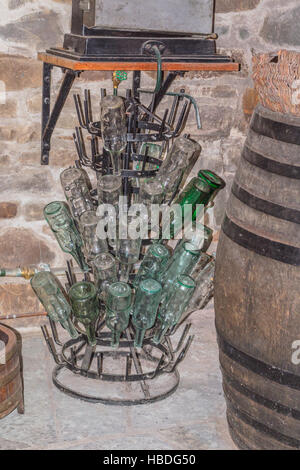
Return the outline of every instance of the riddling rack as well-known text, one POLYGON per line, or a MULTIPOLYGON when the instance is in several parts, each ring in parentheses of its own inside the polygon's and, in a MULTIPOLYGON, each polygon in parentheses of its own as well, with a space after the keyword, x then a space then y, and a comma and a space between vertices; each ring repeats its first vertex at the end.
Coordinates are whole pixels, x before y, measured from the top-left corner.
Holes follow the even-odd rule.
MULTIPOLYGON (((118 350, 110 346, 117 331, 109 332, 106 327, 103 313, 105 306, 102 299, 98 299, 99 316, 95 328, 95 342, 91 344, 88 336, 76 319, 72 318, 78 334, 74 338, 67 340, 60 338, 53 318, 49 315, 51 335, 46 326, 42 327, 44 338, 56 364, 53 374, 53 383, 60 390, 70 396, 91 402, 113 405, 134 405, 154 402, 166 398, 176 390, 180 379, 177 367, 185 358, 194 338, 189 332, 191 324, 186 324, 180 335, 179 330, 188 317, 196 308, 186 311, 175 326, 169 329, 160 343, 153 342, 155 328, 150 328, 147 332, 141 348, 136 348, 133 337, 134 331, 130 323, 120 338, 118 350)), ((183 90, 177 93, 168 91, 169 85, 180 72, 171 72, 163 84, 158 73, 156 86, 153 91, 140 89, 140 74, 134 73, 132 90, 128 89, 123 99, 126 118, 126 145, 123 151, 118 153, 119 165, 119 175, 122 180, 122 195, 127 197, 129 206, 139 193, 141 179, 154 178, 158 173, 173 143, 182 135, 192 107, 194 111, 197 127, 201 127, 200 115, 195 100, 183 90), (165 95, 171 98, 171 108, 164 110, 162 116, 158 116, 158 108, 165 95), (141 96, 152 94, 150 105, 146 107, 141 101, 141 96), (152 144, 160 151, 151 156, 152 144)), ((73 135, 78 158, 76 168, 82 170, 85 166, 95 171, 98 179, 102 176, 113 174, 116 170, 112 154, 105 147, 100 151, 100 139, 104 137, 101 122, 93 120, 92 100, 89 90, 85 90, 83 103, 79 95, 74 96, 75 105, 79 123, 73 135), (84 132, 88 133, 88 139, 84 137, 84 132), (86 150, 89 142, 90 151, 86 150)), ((67 274, 66 298, 77 281, 72 263, 68 262, 67 274)), ((85 255, 82 266, 84 282, 91 283, 91 263, 85 255)), ((181 177, 165 201, 170 206, 179 192, 183 177, 183 171, 181 177)), ((120 72, 113 75, 114 96, 118 96, 118 84, 126 78, 126 74, 120 72)), ((97 190, 90 187, 89 194, 92 205, 88 210, 96 210, 99 202, 97 190)), ((186 173, 192 168, 201 150, 195 142, 195 151, 190 163, 186 168, 186 173)), ((202 268, 213 259, 203 252, 202 257, 202 268)), ((80 231, 80 225, 73 212, 74 230, 80 231)), ((212 297, 212 283, 210 281, 206 302, 212 297)), ((134 288, 135 272, 128 279, 129 285, 134 288)), ((106 89, 101 89, 101 100, 107 97, 106 89)), ((115 246, 109 245, 109 252, 115 256, 115 246)), ((151 240, 143 240, 142 246, 151 244, 151 240)), ((189 135, 184 135, 184 139, 189 139, 189 135)), ((140 259, 145 255, 141 252, 140 259)))

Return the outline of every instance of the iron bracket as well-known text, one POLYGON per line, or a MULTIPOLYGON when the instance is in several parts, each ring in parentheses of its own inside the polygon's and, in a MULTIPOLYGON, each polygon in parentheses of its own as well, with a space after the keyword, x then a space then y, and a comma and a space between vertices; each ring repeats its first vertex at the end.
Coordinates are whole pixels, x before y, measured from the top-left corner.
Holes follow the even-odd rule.
POLYGON ((42 165, 49 165, 49 155, 51 147, 51 138, 60 115, 76 77, 80 74, 80 72, 67 69, 62 83, 54 105, 51 112, 51 74, 53 66, 47 63, 44 63, 43 70, 43 91, 42 114, 41 161, 42 165))

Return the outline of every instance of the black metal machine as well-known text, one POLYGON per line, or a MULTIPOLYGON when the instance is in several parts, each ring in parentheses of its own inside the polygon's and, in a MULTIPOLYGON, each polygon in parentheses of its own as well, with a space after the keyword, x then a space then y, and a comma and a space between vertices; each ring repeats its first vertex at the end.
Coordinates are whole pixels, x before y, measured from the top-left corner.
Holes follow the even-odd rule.
MULTIPOLYGON (((193 21, 193 17, 189 17, 187 25, 182 24, 182 15, 174 14, 174 2, 169 0, 163 2, 156 0, 145 3, 141 12, 130 2, 125 3, 133 5, 124 12, 124 2, 116 0, 109 2, 101 2, 101 8, 96 0, 72 0, 72 12, 71 33, 65 35, 63 49, 50 49, 65 57, 77 57, 81 55, 80 60, 92 60, 96 57, 104 61, 117 61, 126 59, 126 61, 149 61, 149 54, 156 61, 153 45, 157 45, 163 60, 170 62, 184 61, 192 62, 201 60, 206 62, 218 60, 222 61, 231 60, 225 56, 216 56, 215 40, 217 36, 211 32, 205 33, 201 31, 188 31, 188 24, 193 21), (103 26, 109 19, 109 4, 112 4, 114 25, 119 22, 136 27, 130 28, 103 26), (122 8, 122 17, 118 20, 118 12, 122 8), (157 25, 165 30, 157 30, 157 25), (161 18, 166 18, 165 22, 161 22, 161 18), (170 24, 175 29, 170 31, 170 24), (179 30, 186 26, 186 31, 179 30), (179 16, 181 23, 177 24, 179 16), (98 20, 102 25, 96 24, 98 20), (151 29, 147 28, 150 23, 151 29)), ((201 28, 201 23, 207 31, 212 29, 212 16, 213 0, 198 0, 189 3, 194 6, 195 13, 201 15, 197 19, 197 28, 201 28), (208 18, 204 18, 204 10, 208 18)), ((188 3, 190 1, 178 3, 188 3)))

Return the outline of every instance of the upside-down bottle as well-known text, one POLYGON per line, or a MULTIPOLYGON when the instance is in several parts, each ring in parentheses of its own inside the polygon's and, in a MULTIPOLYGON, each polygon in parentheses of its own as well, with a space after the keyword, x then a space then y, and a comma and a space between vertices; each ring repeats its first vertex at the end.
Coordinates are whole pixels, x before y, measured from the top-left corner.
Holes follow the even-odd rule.
POLYGON ((137 290, 133 307, 133 311, 132 322, 135 328, 136 335, 135 336, 135 347, 142 347, 143 342, 146 330, 152 328, 154 325, 161 295, 162 287, 160 283, 153 279, 149 278, 142 281, 139 285, 137 290))
MULTIPOLYGON (((183 190, 175 200, 174 203, 180 205, 181 207, 182 225, 180 226, 176 225, 176 220, 173 215, 170 222, 170 238, 173 239, 177 234, 182 227, 184 222, 186 223, 189 221, 192 223, 196 220, 197 214, 201 215, 200 212, 200 208, 203 207, 203 212, 210 199, 211 194, 211 190, 208 184, 202 181, 198 178, 193 178, 187 186, 183 190), (186 216, 190 216, 188 221, 186 216)), ((165 234, 165 227, 163 227, 162 233, 165 234)))
POLYGON ((109 286, 117 281, 117 268, 116 261, 113 255, 109 253, 102 253, 93 259, 93 268, 94 278, 98 293, 99 297, 104 300, 109 286))
POLYGON ((210 170, 200 170, 198 173, 198 178, 210 186, 211 190, 211 194, 210 197, 209 202, 212 203, 219 191, 225 187, 226 185, 225 181, 221 178, 214 172, 210 170))
POLYGON ((161 275, 164 271, 170 259, 170 253, 169 249, 165 246, 159 243, 153 243, 149 248, 141 264, 134 281, 134 286, 137 287, 141 281, 147 278, 151 278, 159 281, 161 275))
POLYGON ((51 272, 39 272, 34 275, 31 280, 31 285, 35 293, 42 304, 51 320, 55 322, 59 322, 64 329, 67 330, 72 338, 77 338, 78 334, 71 319, 71 307, 68 302, 64 291, 59 282, 51 272))
POLYGON ((72 307, 72 311, 75 317, 78 322, 84 325, 87 338, 89 345, 94 346, 96 345, 96 322, 99 316, 99 309, 97 297, 97 291, 95 286, 91 282, 84 281, 76 283, 72 286, 69 292, 69 295, 72 307))
POLYGON ((87 174, 84 170, 76 168, 68 168, 62 172, 60 176, 61 184, 63 188, 64 192, 72 213, 72 215, 75 219, 79 219, 79 218, 84 212, 93 210, 94 206, 90 194, 89 186, 91 185, 87 174))
POLYGON ((118 96, 110 95, 103 98, 100 105, 101 113, 101 130, 104 148, 110 153, 112 162, 113 172, 116 175, 120 175, 121 169, 121 153, 125 150, 127 142, 127 137, 126 118, 124 102, 122 98, 118 96))
POLYGON ((181 274, 176 279, 172 287, 172 293, 167 302, 161 305, 158 314, 159 325, 156 331, 153 341, 157 344, 161 342, 168 329, 176 325, 180 319, 181 315, 186 309, 189 303, 195 289, 195 281, 189 276, 181 274))
POLYGON ((180 250, 175 254, 173 256, 169 265, 168 266, 166 271, 161 275, 160 279, 163 286, 162 299, 162 303, 166 303, 168 301, 169 297, 173 295, 173 287, 174 283, 179 275, 190 275, 201 256, 201 250, 197 249, 189 242, 185 242, 180 250))
POLYGON ((204 268, 195 276, 196 287, 189 306, 190 309, 202 309, 206 306, 209 301, 213 296, 214 290, 214 280, 215 262, 214 258, 211 258, 204 268))
POLYGON ((86 264, 82 250, 83 243, 80 235, 71 216, 68 206, 64 202, 56 201, 47 205, 44 209, 44 216, 56 238, 62 250, 63 251, 73 256, 82 270, 89 270, 89 266, 86 264))
POLYGON ((97 226, 100 220, 97 216, 95 211, 87 211, 81 215, 80 220, 80 229, 84 244, 85 248, 86 259, 90 262, 94 260, 95 257, 104 252, 108 252, 108 247, 106 239, 100 239, 97 235, 97 226))
POLYGON ((183 249, 184 242, 188 242, 192 245, 198 250, 201 250, 203 254, 206 252, 211 244, 213 237, 213 230, 208 227, 201 224, 193 224, 192 229, 193 227, 193 232, 188 237, 185 233, 183 237, 177 244, 174 253, 175 256, 178 252, 183 249))
POLYGON ((129 285, 123 282, 117 282, 112 284, 108 287, 106 303, 106 324, 108 328, 112 331, 112 335, 111 346, 115 348, 119 346, 120 337, 122 332, 127 328, 129 321, 132 299, 132 293, 131 289, 129 285))
POLYGON ((159 170, 156 177, 163 185, 165 193, 165 202, 169 201, 173 196, 181 183, 184 171, 188 168, 194 155, 200 147, 196 142, 184 137, 176 138, 171 149, 168 153, 159 170))

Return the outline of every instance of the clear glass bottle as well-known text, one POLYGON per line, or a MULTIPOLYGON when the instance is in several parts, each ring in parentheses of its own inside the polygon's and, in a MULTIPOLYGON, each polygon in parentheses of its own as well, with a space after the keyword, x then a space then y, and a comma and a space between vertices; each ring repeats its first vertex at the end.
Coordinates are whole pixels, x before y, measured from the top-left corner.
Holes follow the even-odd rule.
POLYGON ((120 263, 120 270, 121 268, 120 278, 122 281, 127 282, 130 272, 130 271, 134 264, 138 262, 140 254, 141 248, 141 239, 139 238, 135 240, 130 238, 126 239, 119 239, 119 237, 116 241, 116 256, 120 263))
POLYGON ((171 149, 168 153, 159 170, 156 177, 163 185, 165 193, 164 201, 168 203, 176 192, 180 185, 183 177, 184 171, 188 168, 193 157, 196 151, 200 149, 200 145, 184 137, 176 138, 171 149))
POLYGON ((85 328, 87 338, 89 345, 94 346, 96 345, 96 323, 99 316, 99 307, 97 297, 97 291, 95 286, 91 282, 84 281, 76 283, 72 286, 69 292, 69 297, 71 302, 73 314, 77 321, 82 324, 85 328))
POLYGON ((148 206, 152 204, 161 204, 163 200, 164 196, 164 188, 162 183, 158 179, 154 178, 147 178, 141 182, 140 189, 140 202, 148 206))
POLYGON ((213 296, 214 292, 214 281, 215 261, 212 257, 209 262, 198 274, 195 278, 196 286, 194 293, 190 302, 189 307, 191 310, 195 309, 199 310, 205 308, 205 307, 213 296))
POLYGON ((98 200, 99 206, 102 202, 102 204, 110 204, 116 207, 119 203, 119 198, 122 193, 122 181, 121 177, 113 175, 105 175, 99 177, 97 186, 98 190, 98 200))
POLYGON ((199 224, 196 231, 196 226, 193 226, 193 233, 191 237, 184 236, 177 244, 175 249, 174 254, 178 253, 180 249, 182 249, 185 242, 189 242, 192 245, 198 250, 198 249, 202 251, 202 253, 206 252, 210 246, 212 242, 213 238, 213 230, 206 226, 199 224))
POLYGON ((40 302, 44 307, 48 315, 53 322, 59 322, 64 329, 67 330, 72 338, 77 338, 78 334, 71 319, 71 307, 68 302, 64 290, 59 282, 51 272, 37 272, 31 279, 31 285, 40 302))
POLYGON ((110 285, 107 292, 106 309, 106 324, 108 328, 112 331, 112 335, 111 346, 117 348, 119 344, 121 334, 128 326, 131 308, 132 298, 132 293, 131 289, 129 285, 123 282, 117 282, 110 285))
POLYGON ((166 303, 161 305, 158 314, 159 325, 157 329, 153 340, 155 344, 159 344, 169 329, 177 324, 181 317, 183 312, 186 310, 194 292, 196 285, 194 279, 189 276, 181 274, 176 279, 172 288, 172 294, 166 303))
POLYGON ((95 211, 87 211, 81 215, 80 220, 80 229, 82 236, 85 248, 85 253, 87 261, 90 262, 98 255, 104 252, 108 252, 107 240, 103 238, 103 240, 98 237, 96 232, 97 226, 100 220, 97 216, 95 211))
POLYGON ((212 255, 208 255, 207 253, 202 253, 199 260, 193 270, 191 274, 194 279, 196 280, 200 274, 202 270, 206 267, 206 265, 210 263, 214 258, 212 255))
POLYGON ((155 178, 162 184, 164 191, 164 203, 168 203, 178 189, 181 183, 183 176, 184 170, 183 168, 172 163, 172 164, 167 171, 163 170, 158 172, 155 178))
POLYGON ((133 307, 133 311, 132 322, 135 328, 136 333, 134 347, 142 347, 143 342, 146 330, 152 328, 154 325, 156 318, 157 311, 159 306, 162 288, 161 284, 155 280, 150 278, 144 280, 140 283, 136 293, 135 300, 133 307))
POLYGON ((142 241, 138 232, 137 238, 130 238, 130 224, 132 224, 136 221, 138 221, 138 217, 128 217, 127 222, 127 226, 120 224, 118 236, 116 240, 116 256, 120 264, 120 280, 124 282, 128 282, 129 275, 133 265, 139 261, 140 254, 142 241), (123 232, 124 229, 127 229, 127 234, 126 238, 120 238, 120 236, 123 232))
MULTIPOLYGON (((113 233, 116 229, 116 218, 118 218, 119 211, 120 197, 122 193, 122 179, 120 176, 110 175, 105 175, 98 178, 98 215, 102 204, 110 204, 114 210, 111 214, 109 211, 105 210, 101 216, 101 221, 105 222, 107 229, 109 224, 113 233)), ((108 240, 111 247, 115 249, 116 247, 116 241, 114 237, 109 237, 108 240)))
POLYGON ((162 172, 166 173, 170 171, 174 166, 178 167, 182 169, 186 169, 195 153, 201 147, 197 143, 187 138, 183 137, 178 137, 174 142, 174 143, 167 155, 160 168, 159 173, 161 174, 162 172))
POLYGON ((64 202, 56 201, 47 205, 44 209, 44 216, 56 238, 63 252, 71 254, 82 270, 87 271, 90 267, 86 264, 82 250, 83 243, 80 235, 71 216, 68 206, 64 202))
POLYGON ((122 98, 118 96, 111 95, 103 98, 100 105, 101 115, 101 130, 104 148, 110 153, 113 168, 113 172, 115 175, 119 175, 121 171, 121 153, 125 150, 127 142, 127 137, 126 118, 124 102, 122 98))
POLYGON ((134 285, 136 288, 143 279, 151 278, 157 280, 159 280, 162 274, 166 268, 168 263, 170 259, 170 252, 167 247, 159 243, 154 243, 150 245, 144 258, 141 264, 137 274, 134 281, 134 285))
POLYGON ((79 218, 84 212, 89 211, 95 209, 90 195, 89 185, 91 186, 86 173, 84 170, 75 168, 68 168, 61 173, 60 178, 61 184, 72 213, 72 214, 75 219, 79 219, 79 218))
POLYGON ((113 255, 109 253, 102 253, 93 259, 93 269, 94 279, 98 292, 98 296, 104 300, 109 286, 117 281, 117 268, 116 261, 113 255))

